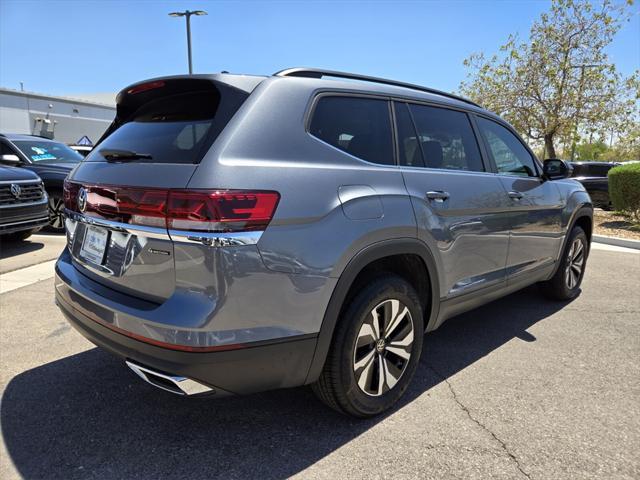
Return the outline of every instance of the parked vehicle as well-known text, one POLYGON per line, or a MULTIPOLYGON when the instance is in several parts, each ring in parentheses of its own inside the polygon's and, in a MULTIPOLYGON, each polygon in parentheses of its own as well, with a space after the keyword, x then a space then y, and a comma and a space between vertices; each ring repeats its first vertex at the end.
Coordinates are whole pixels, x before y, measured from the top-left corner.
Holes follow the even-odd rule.
POLYGON ((48 229, 57 232, 64 232, 64 207, 62 197, 64 179, 69 173, 83 158, 82 156, 64 144, 38 136, 11 134, 0 134, 0 164, 23 167, 34 172, 43 180, 48 196, 49 222, 48 229))
POLYGON ((572 178, 582 184, 589 194, 595 207, 601 208, 605 210, 612 210, 612 205, 609 198, 608 181, 608 170, 621 164, 618 162, 603 162, 593 161, 591 162, 570 162, 573 169, 572 178))
POLYGON ((48 223, 47 198, 41 179, 33 172, 20 168, 0 166, 0 234, 4 239, 9 237, 15 239, 24 240, 48 223))
POLYGON ((68 246, 56 263, 56 302, 74 327, 91 341, 123 358, 135 373, 154 386, 180 395, 245 393, 310 384, 320 399, 336 410, 359 417, 373 416, 391 407, 405 391, 418 365, 424 334, 451 317, 539 281, 550 297, 566 300, 578 295, 591 239, 592 204, 582 185, 568 179, 568 165, 559 159, 541 163, 507 123, 468 100, 424 87, 351 74, 294 68, 266 77, 223 74, 158 78, 131 85, 118 94, 118 116, 89 156, 72 172, 65 185, 68 246))

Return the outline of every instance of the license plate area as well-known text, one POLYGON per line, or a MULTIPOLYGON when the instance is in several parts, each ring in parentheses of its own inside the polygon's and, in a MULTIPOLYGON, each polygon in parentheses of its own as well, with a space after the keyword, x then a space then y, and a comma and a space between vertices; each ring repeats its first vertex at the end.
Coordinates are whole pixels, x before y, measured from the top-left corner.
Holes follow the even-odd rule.
POLYGON ((80 256, 89 263, 100 266, 104 263, 105 255, 107 247, 109 232, 107 229, 91 225, 87 225, 85 228, 85 233, 80 251, 80 256))

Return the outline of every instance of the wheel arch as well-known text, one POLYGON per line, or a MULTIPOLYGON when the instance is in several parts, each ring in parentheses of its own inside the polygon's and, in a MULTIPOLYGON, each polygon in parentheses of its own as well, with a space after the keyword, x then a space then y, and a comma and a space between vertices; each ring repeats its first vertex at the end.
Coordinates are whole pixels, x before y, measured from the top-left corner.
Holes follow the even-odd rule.
POLYGON ((439 303, 440 297, 436 263, 432 254, 428 247, 420 240, 409 238, 402 238, 377 242, 362 249, 350 260, 340 276, 325 311, 314 354, 305 383, 313 383, 320 375, 333 339, 333 335, 343 307, 348 296, 358 277, 367 267, 385 258, 403 255, 415 255, 421 258, 428 276, 428 288, 430 297, 425 315, 425 331, 436 322, 439 309, 439 303))

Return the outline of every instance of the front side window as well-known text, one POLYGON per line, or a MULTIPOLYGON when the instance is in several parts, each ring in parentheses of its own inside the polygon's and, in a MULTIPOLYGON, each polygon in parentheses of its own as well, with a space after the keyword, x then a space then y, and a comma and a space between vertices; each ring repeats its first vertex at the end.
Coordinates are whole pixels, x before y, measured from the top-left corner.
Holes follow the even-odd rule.
MULTIPOLYGON (((468 116, 462 112, 442 108, 410 104, 409 109, 414 122, 418 140, 416 143, 420 151, 413 154, 409 150, 405 156, 405 164, 418 167, 419 163, 415 157, 418 153, 422 155, 422 164, 427 168, 434 168, 469 171, 484 171, 480 151, 468 116)), ((411 143, 404 138, 403 142, 410 148, 411 143)))
POLYGON ((61 143, 45 141, 31 140, 16 140, 12 143, 28 158, 35 163, 76 163, 82 161, 83 157, 69 147, 61 143))
POLYGON ((358 158, 374 163, 389 165, 394 165, 393 146, 388 102, 384 100, 341 96, 326 96, 320 98, 315 108, 309 129, 312 135, 329 144, 358 158))
POLYGON ((529 177, 537 176, 533 158, 529 152, 522 143, 511 131, 495 122, 482 117, 477 117, 478 125, 496 165, 499 174, 529 177))

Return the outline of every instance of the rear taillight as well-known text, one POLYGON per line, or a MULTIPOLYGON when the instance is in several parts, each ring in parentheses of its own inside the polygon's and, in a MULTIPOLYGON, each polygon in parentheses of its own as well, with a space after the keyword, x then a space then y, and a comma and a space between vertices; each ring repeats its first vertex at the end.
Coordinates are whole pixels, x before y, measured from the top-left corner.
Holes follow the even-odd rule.
POLYGON ((90 216, 108 219, 128 224, 159 227, 171 230, 206 232, 234 232, 263 230, 270 222, 275 212, 280 197, 279 193, 272 191, 217 190, 211 191, 198 190, 162 189, 112 186, 82 185, 66 181, 64 187, 64 202, 67 209, 90 216), (81 187, 86 192, 86 202, 77 202, 81 187))
POLYGON ((179 230, 212 232, 262 230, 268 225, 272 218, 280 198, 278 192, 258 192, 227 190, 208 192, 171 190, 169 194, 167 217, 167 227, 171 230, 179 230))
POLYGON ((159 88, 165 87, 165 81, 152 81, 154 82, 149 82, 138 85, 132 88, 127 91, 128 94, 132 95, 159 88))

